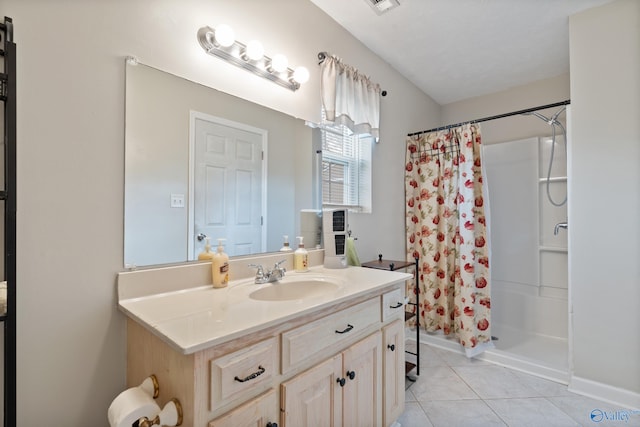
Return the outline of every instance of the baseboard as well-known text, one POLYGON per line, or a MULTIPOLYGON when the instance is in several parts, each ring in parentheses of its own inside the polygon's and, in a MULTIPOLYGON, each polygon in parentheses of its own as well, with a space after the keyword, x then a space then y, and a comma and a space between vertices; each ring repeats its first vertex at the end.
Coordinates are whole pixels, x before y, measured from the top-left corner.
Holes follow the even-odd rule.
POLYGON ((569 382, 568 390, 572 392, 599 400, 615 405, 628 410, 640 410, 640 393, 638 393, 580 377, 572 376, 569 382))

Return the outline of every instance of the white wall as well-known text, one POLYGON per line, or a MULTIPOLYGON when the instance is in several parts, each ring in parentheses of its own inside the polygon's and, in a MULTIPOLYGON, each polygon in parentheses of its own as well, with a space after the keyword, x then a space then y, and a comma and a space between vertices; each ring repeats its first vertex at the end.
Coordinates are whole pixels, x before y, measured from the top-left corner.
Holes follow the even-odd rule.
MULTIPOLYGON (((620 0, 609 4, 577 14, 570 19, 570 53, 572 108, 572 148, 569 159, 573 171, 570 182, 569 231, 570 275, 573 309, 573 335, 574 375, 579 378, 623 389, 635 394, 634 405, 640 409, 640 230, 638 219, 640 208, 640 99, 640 2, 633 0, 620 0)), ((578 381, 572 386, 586 388, 586 383, 578 381)))
POLYGON ((81 426, 92 420, 102 425, 109 403, 125 386, 125 341, 124 316, 116 310, 115 275, 123 268, 124 56, 135 55, 145 63, 314 122, 319 118, 319 81, 316 53, 323 50, 335 53, 367 73, 390 93, 382 102, 381 143, 374 148, 374 215, 353 217, 351 226, 360 238, 360 256, 364 261, 382 251, 392 257, 404 256, 404 143, 406 132, 435 125, 439 122, 439 107, 307 1, 195 0, 75 1, 3 0, 0 13, 14 19, 18 57, 18 372, 18 426, 52 425, 81 426), (224 21, 234 26, 239 39, 246 41, 260 36, 269 54, 282 49, 294 64, 305 65, 311 72, 311 81, 294 93, 204 54, 197 42, 196 31, 202 25, 216 26, 224 21))

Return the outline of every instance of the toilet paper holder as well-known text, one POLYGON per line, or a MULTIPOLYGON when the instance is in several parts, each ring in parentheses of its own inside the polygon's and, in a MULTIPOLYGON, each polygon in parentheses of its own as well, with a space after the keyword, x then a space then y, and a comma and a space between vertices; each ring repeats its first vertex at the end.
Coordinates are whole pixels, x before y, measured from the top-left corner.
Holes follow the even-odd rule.
POLYGON ((151 427, 155 425, 172 426, 181 426, 183 419, 182 407, 178 399, 173 398, 163 407, 162 411, 151 420, 146 417, 140 419, 136 425, 134 422, 134 427, 151 427))
POLYGON ((111 404, 108 410, 108 417, 111 427, 118 426, 149 427, 157 425, 170 426, 180 426, 183 421, 183 409, 177 397, 172 399, 161 409, 154 400, 158 398, 160 393, 159 383, 155 375, 151 373, 139 386, 129 388, 118 395, 111 404))

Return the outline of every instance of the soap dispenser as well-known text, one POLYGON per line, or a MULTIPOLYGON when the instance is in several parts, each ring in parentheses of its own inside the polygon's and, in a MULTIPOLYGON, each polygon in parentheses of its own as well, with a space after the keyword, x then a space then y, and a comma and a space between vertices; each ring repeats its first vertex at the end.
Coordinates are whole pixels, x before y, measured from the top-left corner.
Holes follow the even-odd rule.
POLYGON ((214 288, 222 288, 227 286, 229 279, 229 256, 224 251, 224 241, 227 239, 219 238, 217 250, 212 259, 212 279, 214 288))
POLYGON ((297 272, 308 272, 308 251, 304 248, 303 237, 298 235, 297 239, 299 240, 298 248, 294 253, 294 270, 297 272))
POLYGON ((211 238, 207 237, 205 239, 205 250, 198 255, 198 260, 211 261, 213 261, 212 260, 214 256, 214 252, 211 250, 210 239, 211 238))
POLYGON ((282 252, 290 252, 294 250, 290 247, 288 239, 288 235, 284 235, 283 238, 283 247, 279 250, 282 252))

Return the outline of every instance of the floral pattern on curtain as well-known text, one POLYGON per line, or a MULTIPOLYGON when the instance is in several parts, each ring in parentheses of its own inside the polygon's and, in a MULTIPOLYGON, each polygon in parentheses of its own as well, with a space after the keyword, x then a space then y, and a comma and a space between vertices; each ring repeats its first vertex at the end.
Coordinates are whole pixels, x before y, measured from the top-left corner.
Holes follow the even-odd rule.
POLYGON ((420 291, 419 323, 430 333, 441 329, 445 335, 453 334, 458 337, 467 354, 476 354, 481 351, 472 350, 484 342, 491 347, 490 320, 490 303, 489 250, 488 246, 481 160, 481 134, 478 124, 467 124, 456 128, 408 137, 405 172, 407 259, 419 257, 420 291))

